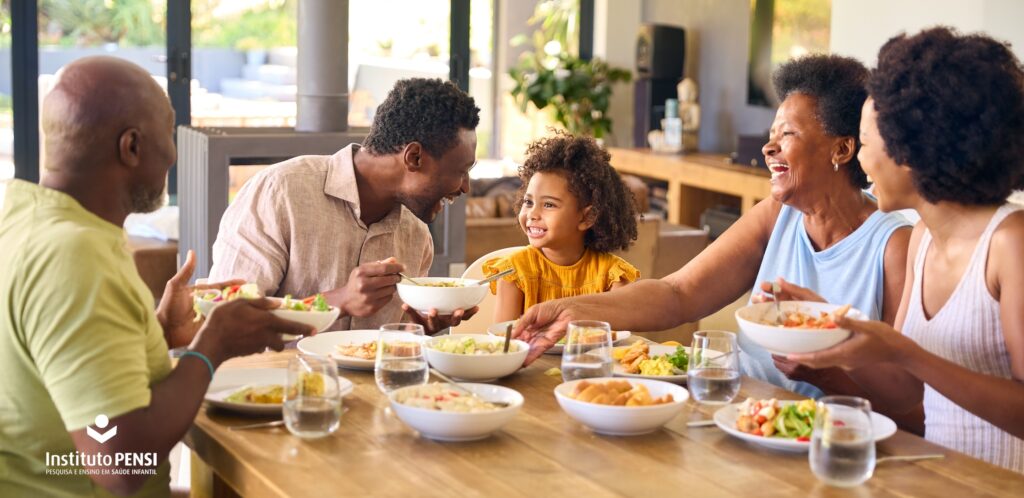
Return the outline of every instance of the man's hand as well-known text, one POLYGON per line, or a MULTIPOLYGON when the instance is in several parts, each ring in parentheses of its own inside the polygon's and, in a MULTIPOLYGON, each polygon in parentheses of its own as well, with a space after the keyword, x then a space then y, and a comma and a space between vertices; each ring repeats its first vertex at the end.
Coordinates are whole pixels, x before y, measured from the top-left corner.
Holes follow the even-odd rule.
POLYGON ((512 332, 512 337, 530 343, 530 350, 523 365, 529 365, 547 350, 556 344, 558 340, 565 336, 569 322, 578 319, 577 313, 570 301, 560 299, 537 304, 526 310, 524 314, 517 322, 512 332))
POLYGON ((222 282, 203 284, 193 286, 189 285, 195 269, 195 257, 193 251, 189 249, 185 262, 179 271, 167 283, 156 313, 170 348, 188 345, 194 338, 202 323, 197 318, 193 309, 193 294, 195 290, 216 289, 221 289, 228 286, 244 284, 245 280, 233 280, 222 282))
POLYGON ((425 314, 413 309, 407 304, 403 303, 402 308, 411 321, 419 324, 423 326, 426 335, 433 335, 447 328, 456 326, 460 324, 462 320, 467 320, 473 316, 479 311, 479 307, 475 306, 469 310, 457 309, 450 315, 439 315, 437 310, 432 308, 425 314))
POLYGON ((266 298, 257 299, 238 299, 218 305, 211 313, 197 335, 190 348, 203 353, 216 365, 230 358, 262 352, 268 348, 279 351, 285 346, 280 334, 315 335, 317 330, 311 326, 283 319, 269 312, 278 308, 278 303, 266 298))
POLYGON ((353 269, 344 287, 322 293, 329 304, 337 306, 345 316, 365 317, 374 314, 389 302, 397 291, 397 284, 400 280, 398 272, 404 271, 404 266, 398 263, 395 258, 391 257, 382 261, 364 264, 353 269))

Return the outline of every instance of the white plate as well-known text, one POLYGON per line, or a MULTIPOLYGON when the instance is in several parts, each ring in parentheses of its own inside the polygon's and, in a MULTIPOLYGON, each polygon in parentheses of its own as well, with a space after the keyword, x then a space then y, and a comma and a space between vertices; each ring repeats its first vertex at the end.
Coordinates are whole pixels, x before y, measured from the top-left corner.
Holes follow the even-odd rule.
MULTIPOLYGON (((212 406, 241 413, 253 415, 281 415, 282 404, 244 403, 225 402, 225 398, 246 386, 256 386, 272 384, 285 385, 287 377, 287 368, 258 368, 256 369, 236 369, 218 370, 211 381, 204 399, 212 406)), ((341 397, 350 394, 354 389, 354 384, 346 378, 338 377, 341 397)))
MULTIPOLYGON (((736 421, 741 404, 731 404, 718 409, 714 415, 714 421, 719 428, 733 436, 753 444, 760 445, 772 449, 794 452, 804 452, 810 449, 810 441, 804 442, 791 439, 758 436, 742 432, 736 429, 736 421)), ((897 432, 897 426, 894 421, 882 414, 871 412, 872 430, 876 442, 889 438, 897 432)), ((786 400, 779 400, 780 407, 796 403, 798 401, 786 400)))
POLYGON ((338 331, 322 333, 301 339, 297 344, 299 351, 303 353, 330 357, 334 359, 339 367, 357 370, 373 370, 375 360, 342 355, 337 350, 337 345, 357 345, 378 340, 379 330, 350 330, 348 331, 338 331))
MULTIPOLYGON (((617 377, 647 379, 664 381, 682 385, 686 383, 687 376, 685 373, 677 375, 659 376, 644 375, 625 372, 625 367, 618 360, 614 361, 613 375, 617 377)), ((676 352, 676 346, 670 346, 651 344, 649 348, 648 356, 660 356, 676 352)))
MULTIPOLYGON (((504 337, 508 324, 516 322, 513 320, 493 324, 487 328, 488 334, 504 337)), ((613 345, 617 345, 621 344, 632 335, 630 331, 616 331, 616 339, 613 343, 613 345)), ((564 348, 564 344, 556 344, 544 352, 546 354, 561 355, 564 348)))

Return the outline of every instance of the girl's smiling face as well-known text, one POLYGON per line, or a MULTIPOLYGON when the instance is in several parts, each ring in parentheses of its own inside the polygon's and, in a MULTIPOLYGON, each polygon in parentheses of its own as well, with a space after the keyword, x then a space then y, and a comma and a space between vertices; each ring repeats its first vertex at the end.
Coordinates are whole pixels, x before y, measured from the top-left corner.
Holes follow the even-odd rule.
POLYGON ((529 239, 530 245, 536 248, 565 249, 582 248, 586 231, 592 226, 593 222, 587 220, 588 207, 580 206, 577 197, 570 192, 568 180, 561 174, 554 172, 537 172, 530 179, 518 217, 520 225, 529 239))

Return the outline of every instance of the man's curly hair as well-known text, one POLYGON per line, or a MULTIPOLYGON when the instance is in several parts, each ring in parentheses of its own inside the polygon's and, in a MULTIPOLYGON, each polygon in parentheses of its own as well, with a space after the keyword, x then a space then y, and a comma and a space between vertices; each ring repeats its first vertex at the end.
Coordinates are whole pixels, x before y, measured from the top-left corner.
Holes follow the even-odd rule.
POLYGON ((867 96, 865 85, 869 73, 866 67, 856 59, 834 55, 815 54, 793 59, 779 67, 773 74, 773 85, 781 102, 795 92, 815 98, 816 103, 816 117, 827 134, 837 137, 853 137, 855 141, 855 150, 852 158, 845 167, 851 184, 859 188, 868 187, 867 177, 856 157, 860 147, 859 134, 860 111, 867 96))
POLYGON ((867 86, 877 112, 877 124, 888 154, 898 164, 909 165, 917 191, 929 202, 949 201, 970 205, 994 205, 1003 203, 1014 189, 1024 188, 1024 70, 1007 45, 980 34, 962 35, 947 27, 935 27, 909 37, 902 34, 891 39, 880 49, 877 69, 872 73, 867 86))
POLYGON ((427 153, 436 158, 441 156, 457 144, 459 129, 475 130, 479 122, 479 109, 472 98, 452 83, 438 79, 410 78, 398 81, 377 109, 370 131, 362 145, 372 153, 377 155, 398 153, 406 145, 412 142, 419 142, 427 153))
POLYGON ((567 181, 571 195, 575 196, 581 209, 590 206, 594 224, 584 235, 585 248, 600 252, 608 252, 627 249, 632 241, 637 239, 637 205, 632 194, 610 163, 610 154, 590 138, 574 136, 563 132, 557 132, 552 136, 538 140, 530 144, 526 152, 527 159, 519 169, 519 175, 523 185, 518 192, 515 206, 517 213, 521 208, 528 183, 534 174, 540 172, 561 174, 567 181))

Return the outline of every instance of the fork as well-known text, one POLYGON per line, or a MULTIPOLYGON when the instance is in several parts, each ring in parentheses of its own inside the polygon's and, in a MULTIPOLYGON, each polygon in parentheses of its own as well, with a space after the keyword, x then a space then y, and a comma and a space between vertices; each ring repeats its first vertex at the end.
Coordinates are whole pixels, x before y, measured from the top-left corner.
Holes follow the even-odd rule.
POLYGON ((941 459, 945 458, 945 454, 923 454, 921 455, 886 456, 884 457, 876 458, 876 465, 887 462, 910 462, 926 460, 941 459))
POLYGON ((408 281, 417 286, 421 286, 424 285, 411 278, 401 272, 396 273, 403 279, 407 280, 408 281))

